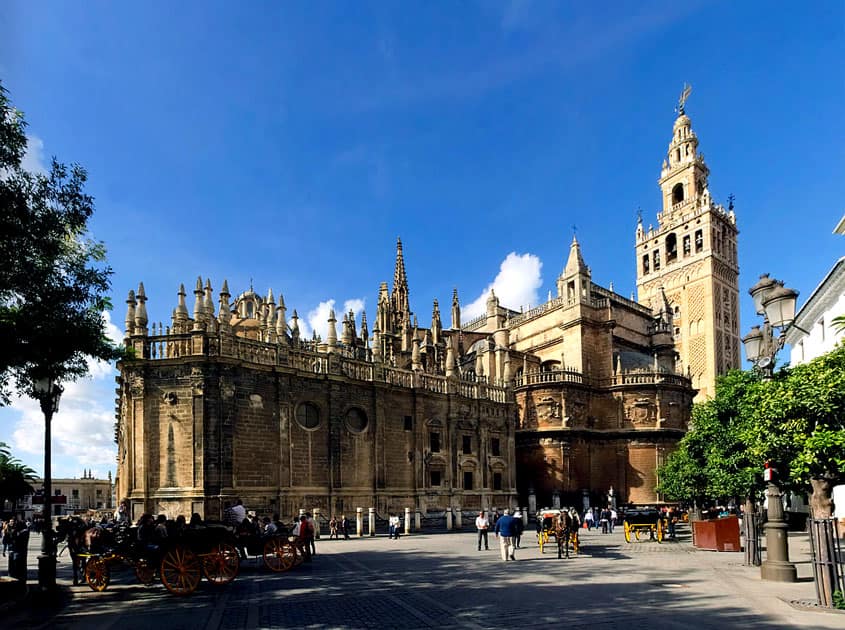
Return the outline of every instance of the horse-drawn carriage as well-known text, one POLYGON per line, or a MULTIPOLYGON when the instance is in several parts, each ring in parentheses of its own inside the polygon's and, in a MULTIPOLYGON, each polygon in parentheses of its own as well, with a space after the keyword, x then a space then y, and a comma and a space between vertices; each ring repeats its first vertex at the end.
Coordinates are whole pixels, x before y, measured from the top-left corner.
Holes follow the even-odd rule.
POLYGON ((659 510, 651 508, 641 508, 626 511, 623 518, 623 527, 626 542, 631 543, 633 538, 640 540, 641 535, 648 533, 650 539, 662 543, 665 533, 665 524, 662 516, 659 510))
POLYGON ((187 595, 195 591, 203 576, 211 583, 217 585, 227 584, 237 577, 240 567, 239 547, 250 554, 263 556, 265 565, 273 571, 284 571, 299 563, 295 546, 289 542, 286 533, 264 537, 258 534, 237 537, 231 527, 217 523, 208 523, 177 529, 171 523, 166 537, 150 540, 139 540, 138 528, 124 524, 108 528, 90 527, 77 517, 60 521, 57 531, 57 542, 66 541, 73 565, 74 585, 78 582, 80 569, 86 582, 93 591, 104 591, 110 583, 112 567, 119 564, 131 566, 140 583, 151 585, 157 577, 169 592, 178 595, 187 595))
POLYGON ((578 523, 566 510, 554 509, 544 509, 537 513, 538 527, 537 538, 541 553, 544 553, 544 547, 553 538, 557 546, 559 559, 564 556, 569 559, 569 551, 570 545, 575 554, 579 553, 580 545, 578 523))

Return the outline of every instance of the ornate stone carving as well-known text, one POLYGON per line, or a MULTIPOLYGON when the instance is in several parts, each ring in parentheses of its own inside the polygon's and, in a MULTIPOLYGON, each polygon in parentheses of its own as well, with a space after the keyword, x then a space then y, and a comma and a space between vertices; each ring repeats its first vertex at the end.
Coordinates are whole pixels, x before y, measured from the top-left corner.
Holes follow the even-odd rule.
POLYGON ((253 393, 249 397, 249 405, 251 409, 263 409, 263 399, 261 395, 253 393))
POLYGON ((560 419, 561 415, 561 406, 559 402, 549 395, 545 397, 541 398, 537 404, 537 415, 538 419, 546 421, 556 419, 560 419))
POLYGON ((178 403, 178 397, 176 391, 169 391, 162 394, 162 401, 166 404, 173 406, 178 403))

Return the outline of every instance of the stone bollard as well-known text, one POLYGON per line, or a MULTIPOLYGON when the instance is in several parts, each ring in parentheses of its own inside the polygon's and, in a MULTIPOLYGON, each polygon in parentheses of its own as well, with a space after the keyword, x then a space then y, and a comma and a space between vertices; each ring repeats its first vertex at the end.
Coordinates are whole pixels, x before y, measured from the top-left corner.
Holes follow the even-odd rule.
POLYGON ((363 534, 363 508, 359 507, 356 510, 356 516, 357 536, 362 538, 363 534))
POLYGON ((446 508, 446 529, 449 531, 453 530, 453 516, 451 508, 446 508))
POLYGON ((522 516, 523 524, 524 528, 526 528, 528 524, 528 509, 529 508, 526 507, 522 508, 522 516))
POLYGON ((404 531, 405 535, 411 534, 411 521, 410 508, 406 507, 404 511, 405 513, 404 531))
POLYGON ((315 540, 320 540, 320 532, 321 524, 319 519, 320 515, 320 508, 313 508, 314 532, 314 536, 315 540))
POLYGON ((415 510, 415 519, 414 530, 418 532, 421 530, 421 513, 419 510, 415 510))
POLYGON ((459 530, 462 529, 462 511, 460 507, 456 507, 455 510, 455 528, 459 530))
POLYGON ((369 519, 369 536, 376 536, 375 527, 376 529, 375 508, 373 507, 368 508, 369 514, 368 513, 369 519))

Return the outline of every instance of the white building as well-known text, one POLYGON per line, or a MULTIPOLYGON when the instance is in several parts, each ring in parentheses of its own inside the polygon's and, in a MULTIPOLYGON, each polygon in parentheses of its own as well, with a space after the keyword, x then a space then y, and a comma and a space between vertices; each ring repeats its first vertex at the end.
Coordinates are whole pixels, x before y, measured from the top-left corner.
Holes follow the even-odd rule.
MULTIPOLYGON (((832 324, 833 318, 845 314, 845 257, 841 257, 836 263, 803 305, 797 314, 794 323, 787 331, 785 341, 790 347, 790 364, 795 365, 807 362, 832 350, 845 336, 845 332, 836 330, 832 324)), ((838 485, 833 489, 834 514, 840 521, 845 520, 845 485, 838 485)), ((845 215, 834 229, 834 233, 845 234, 845 215)))

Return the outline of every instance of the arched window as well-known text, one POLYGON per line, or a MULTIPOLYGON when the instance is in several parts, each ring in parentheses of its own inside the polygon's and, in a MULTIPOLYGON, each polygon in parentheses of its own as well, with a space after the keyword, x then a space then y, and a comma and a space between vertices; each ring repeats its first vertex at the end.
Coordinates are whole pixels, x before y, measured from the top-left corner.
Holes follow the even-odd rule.
POLYGON ((697 230, 695 233, 695 249, 696 253, 703 251, 703 234, 702 230, 697 230))
POLYGON ((672 189, 672 200, 673 204, 679 203, 684 200, 684 191, 682 183, 677 183, 672 189))
POLYGON ((666 238, 665 244, 666 248, 666 259, 667 263, 674 261, 677 257, 677 237, 675 233, 670 233, 666 238))
POLYGON ((690 236, 686 234, 683 238, 683 255, 685 256, 689 256, 691 252, 690 241, 690 236))

